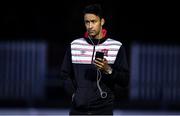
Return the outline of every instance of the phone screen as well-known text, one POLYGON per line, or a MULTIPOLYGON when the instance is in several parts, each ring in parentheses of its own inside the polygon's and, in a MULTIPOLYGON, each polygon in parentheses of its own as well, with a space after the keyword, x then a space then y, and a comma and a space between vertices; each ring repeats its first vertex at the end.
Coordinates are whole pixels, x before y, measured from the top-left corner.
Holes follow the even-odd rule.
POLYGON ((104 53, 102 52, 97 51, 95 57, 96 58, 94 59, 99 58, 103 59, 104 57, 104 53))

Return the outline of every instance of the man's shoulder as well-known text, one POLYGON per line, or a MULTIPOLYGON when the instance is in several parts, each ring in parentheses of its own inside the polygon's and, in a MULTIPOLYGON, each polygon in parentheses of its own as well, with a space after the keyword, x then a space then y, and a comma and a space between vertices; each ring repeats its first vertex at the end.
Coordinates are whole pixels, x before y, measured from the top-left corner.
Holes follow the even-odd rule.
POLYGON ((71 44, 80 43, 85 43, 86 42, 84 38, 78 38, 74 39, 72 42, 71 40, 71 44))

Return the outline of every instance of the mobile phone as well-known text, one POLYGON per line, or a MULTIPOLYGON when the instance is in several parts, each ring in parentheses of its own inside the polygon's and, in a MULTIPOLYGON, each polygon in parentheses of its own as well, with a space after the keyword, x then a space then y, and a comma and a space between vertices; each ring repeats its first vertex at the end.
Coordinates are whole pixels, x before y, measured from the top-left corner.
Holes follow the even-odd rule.
POLYGON ((99 58, 103 59, 104 57, 104 53, 102 52, 97 51, 95 57, 96 58, 94 59, 99 58))

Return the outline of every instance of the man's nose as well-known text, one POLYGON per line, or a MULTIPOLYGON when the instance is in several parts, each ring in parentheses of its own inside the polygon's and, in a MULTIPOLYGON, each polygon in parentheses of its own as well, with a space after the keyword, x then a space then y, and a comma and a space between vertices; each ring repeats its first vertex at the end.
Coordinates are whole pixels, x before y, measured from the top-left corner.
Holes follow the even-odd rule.
POLYGON ((92 23, 89 23, 89 26, 87 27, 92 28, 93 27, 92 23))

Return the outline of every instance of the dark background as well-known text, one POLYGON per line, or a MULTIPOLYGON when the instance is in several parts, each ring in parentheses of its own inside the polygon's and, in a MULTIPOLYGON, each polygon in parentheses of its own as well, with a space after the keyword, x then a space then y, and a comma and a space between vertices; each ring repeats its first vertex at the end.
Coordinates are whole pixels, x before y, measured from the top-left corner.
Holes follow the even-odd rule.
POLYGON ((109 35, 113 36, 122 42, 126 45, 129 46, 132 41, 141 40, 139 41, 166 42, 177 42, 177 39, 179 39, 178 30, 179 17, 178 14, 178 7, 176 2, 164 2, 159 1, 143 2, 129 2, 101 0, 97 1, 87 0, 86 1, 80 0, 64 0, 57 2, 41 2, 37 3, 29 2, 17 2, 9 4, 7 3, 2 3, 1 13, 0 32, 0 40, 28 40, 39 41, 44 40, 49 43, 49 50, 51 55, 49 62, 50 68, 56 67, 60 63, 59 57, 63 56, 59 53, 64 50, 62 46, 64 46, 74 39, 82 36, 85 30, 84 26, 83 21, 82 11, 85 5, 92 3, 99 3, 103 6, 106 21, 105 28, 107 28, 109 35))
MULTIPOLYGON (((47 2, 43 1, 39 2, 21 2, 2 3, 1 5, 0 36, 0 41, 44 41, 48 43, 48 63, 46 100, 38 104, 42 106, 69 106, 70 96, 71 92, 71 88, 69 88, 70 82, 65 82, 67 86, 62 86, 62 82, 59 76, 59 72, 61 64, 67 45, 73 40, 83 35, 85 31, 83 20, 82 11, 85 6, 91 3, 100 3, 104 11, 106 23, 105 22, 105 27, 108 31, 109 35, 120 41, 125 45, 127 52, 128 60, 130 57, 130 46, 132 42, 137 41, 149 42, 162 43, 179 43, 179 25, 178 27, 179 19, 178 5, 176 2, 154 1, 139 2, 137 1, 133 2, 127 1, 127 2, 108 0, 95 1, 87 0, 63 0, 56 2, 47 2), (56 102, 59 100, 64 102, 61 105, 56 102), (58 104, 56 104, 52 101, 54 101, 58 104)), ((126 89, 122 89, 123 93, 121 93, 117 99, 123 99, 124 101, 128 100, 128 88, 126 89)))

